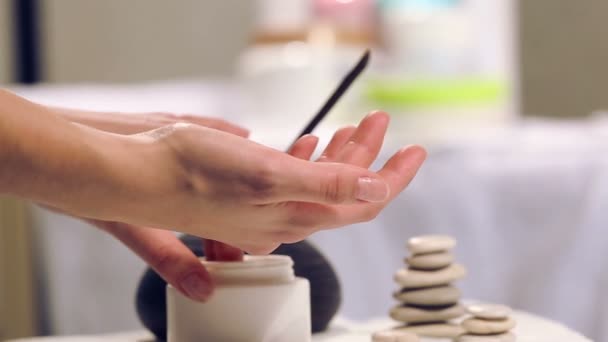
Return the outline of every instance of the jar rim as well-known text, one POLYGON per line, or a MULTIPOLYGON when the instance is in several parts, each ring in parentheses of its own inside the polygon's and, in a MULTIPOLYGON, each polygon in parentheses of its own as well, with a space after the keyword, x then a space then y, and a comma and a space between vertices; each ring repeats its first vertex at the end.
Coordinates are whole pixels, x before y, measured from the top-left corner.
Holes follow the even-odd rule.
POLYGON ((275 267, 279 266, 284 267, 289 267, 293 266, 293 261, 290 256, 282 255, 245 255, 243 261, 226 262, 220 261, 209 261, 204 257, 199 258, 205 267, 219 269, 239 269, 260 268, 275 267))

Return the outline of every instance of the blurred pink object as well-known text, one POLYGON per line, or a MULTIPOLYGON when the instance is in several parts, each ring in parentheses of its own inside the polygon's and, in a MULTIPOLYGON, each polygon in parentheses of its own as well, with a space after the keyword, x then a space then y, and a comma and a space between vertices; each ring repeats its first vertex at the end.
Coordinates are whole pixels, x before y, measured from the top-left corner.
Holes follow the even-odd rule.
POLYGON ((314 16, 321 21, 327 22, 342 29, 356 31, 372 29, 375 24, 375 2, 372 0, 315 0, 313 7, 314 16))

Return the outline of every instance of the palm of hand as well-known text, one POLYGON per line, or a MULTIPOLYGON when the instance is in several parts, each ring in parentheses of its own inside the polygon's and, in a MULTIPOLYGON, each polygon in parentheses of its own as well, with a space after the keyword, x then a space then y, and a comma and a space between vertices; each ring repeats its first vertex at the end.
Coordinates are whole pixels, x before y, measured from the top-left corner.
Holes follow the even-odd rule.
MULTIPOLYGON (((348 186, 365 171, 378 156, 388 124, 387 114, 377 113, 369 116, 357 127, 346 127, 337 131, 319 159, 314 164, 309 161, 319 140, 313 136, 304 136, 296 142, 286 154, 234 137, 211 134, 196 127, 187 127, 175 136, 178 142, 177 155, 185 173, 181 186, 189 190, 177 192, 175 197, 168 197, 176 207, 159 212, 158 222, 171 215, 165 227, 176 227, 185 232, 222 241, 252 253, 269 253, 281 243, 299 241, 317 230, 337 227, 372 219, 408 185, 425 158, 425 151, 418 147, 403 149, 393 155, 378 173, 366 171, 370 179, 381 179, 388 188, 388 196, 380 196, 372 191, 362 195, 350 193, 353 188, 348 186), (181 216, 185 212, 196 213, 205 218, 204 222, 181 216), (374 201, 360 201, 355 197, 366 197, 374 201), (340 187, 341 182, 330 182, 342 178, 344 186, 340 187), (209 139, 201 145, 200 139, 209 139), (320 178, 329 182, 319 182, 320 178)), ((213 290, 211 278, 200 262, 170 231, 114 222, 94 221, 93 223, 111 233, 139 255, 168 282, 191 299, 206 300, 213 290)), ((241 256, 240 250, 223 243, 208 241, 206 248, 209 257, 236 260, 241 256)))
POLYGON ((317 230, 337 227, 373 219, 389 202, 403 190, 414 176, 425 156, 424 150, 416 147, 401 150, 391 157, 380 171, 374 172, 367 170, 379 154, 388 123, 388 116, 383 113, 374 113, 363 120, 358 127, 348 127, 338 130, 316 163, 309 162, 319 140, 313 136, 306 136, 298 140, 287 154, 223 133, 203 131, 198 127, 183 127, 169 133, 167 141, 185 171, 184 184, 186 196, 176 202, 184 212, 198 212, 204 222, 185 218, 180 228, 193 235, 202 235, 229 243, 250 253, 261 254, 269 253, 280 244, 300 241, 317 230), (368 189, 367 194, 355 193, 362 189, 352 184, 358 184, 362 175, 370 180, 383 183, 387 193, 381 194, 368 189))

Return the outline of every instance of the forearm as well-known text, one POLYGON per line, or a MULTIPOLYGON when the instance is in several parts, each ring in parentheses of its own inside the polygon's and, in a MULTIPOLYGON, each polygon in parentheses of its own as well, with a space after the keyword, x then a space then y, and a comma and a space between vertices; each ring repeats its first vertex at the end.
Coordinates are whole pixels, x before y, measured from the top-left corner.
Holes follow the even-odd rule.
MULTIPOLYGON (((56 115, 45 107, 35 104, 8 92, 0 90, 0 192, 28 199, 69 211, 85 211, 93 202, 107 203, 108 189, 116 189, 120 181, 110 151, 124 151, 119 138, 115 138, 99 132, 88 131, 56 115)), ((100 207, 102 212, 107 207, 100 207)), ((119 152, 116 157, 121 157, 119 152)))
POLYGON ((104 131, 120 134, 134 134, 153 129, 158 127, 153 121, 146 122, 146 118, 142 118, 141 115, 120 113, 88 111, 83 110, 55 107, 49 107, 54 113, 71 122, 80 124, 104 131))
POLYGON ((180 122, 191 123, 220 130, 241 136, 248 136, 248 130, 219 118, 204 117, 192 115, 177 115, 163 112, 139 113, 103 112, 87 111, 54 107, 48 107, 56 114, 73 123, 77 123, 103 131, 126 135, 140 133, 171 125, 180 122))

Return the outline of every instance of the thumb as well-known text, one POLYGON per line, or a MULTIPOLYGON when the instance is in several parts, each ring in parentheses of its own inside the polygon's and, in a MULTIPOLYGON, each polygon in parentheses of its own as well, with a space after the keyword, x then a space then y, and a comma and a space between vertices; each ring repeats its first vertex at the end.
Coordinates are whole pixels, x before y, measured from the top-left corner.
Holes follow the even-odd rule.
POLYGON ((284 201, 298 201, 328 204, 341 204, 356 203, 361 201, 368 202, 383 202, 390 196, 390 190, 387 183, 380 175, 360 167, 338 163, 319 163, 297 160, 293 167, 285 168, 279 177, 279 189, 275 192, 284 201))
POLYGON ((92 223, 116 237, 145 261, 166 281, 184 295, 196 301, 206 301, 212 294, 214 285, 208 272, 198 259, 171 231, 139 227, 121 223, 94 221, 92 223))

